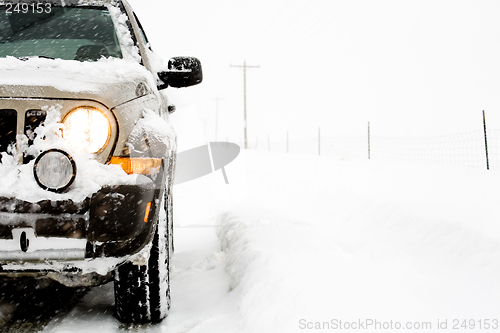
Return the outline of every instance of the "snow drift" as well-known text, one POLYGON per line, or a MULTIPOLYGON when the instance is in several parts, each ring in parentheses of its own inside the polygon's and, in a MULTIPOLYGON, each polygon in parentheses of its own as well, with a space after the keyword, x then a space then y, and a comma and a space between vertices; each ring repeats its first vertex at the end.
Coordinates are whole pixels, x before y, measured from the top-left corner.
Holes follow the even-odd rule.
POLYGON ((245 332, 299 332, 311 329, 363 328, 368 323, 393 324, 392 328, 423 328, 427 322, 436 330, 438 324, 447 321, 447 327, 451 332, 455 320, 479 327, 479 320, 497 318, 500 289, 497 285, 500 275, 500 253, 499 212, 493 209, 500 198, 497 188, 500 173, 429 165, 391 164, 374 161, 360 162, 338 162, 333 159, 250 152, 247 157, 251 188, 250 201, 220 216, 218 233, 222 248, 227 255, 225 264, 229 277, 229 289, 239 297, 238 306, 245 332))

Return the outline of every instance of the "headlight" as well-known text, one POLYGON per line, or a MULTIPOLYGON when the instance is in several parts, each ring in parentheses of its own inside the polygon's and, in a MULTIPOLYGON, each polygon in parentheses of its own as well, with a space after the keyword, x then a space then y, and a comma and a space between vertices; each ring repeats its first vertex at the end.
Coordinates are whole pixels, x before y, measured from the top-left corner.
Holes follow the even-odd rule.
POLYGON ((88 106, 76 108, 70 111, 63 120, 63 138, 68 141, 70 145, 76 148, 81 148, 90 153, 96 153, 103 149, 109 141, 111 132, 111 126, 108 119, 99 109, 88 106))
POLYGON ((35 161, 33 172, 34 170, 34 176, 38 184, 45 190, 56 192, 62 192, 68 188, 74 181, 76 174, 76 165, 72 157, 65 152, 57 149, 53 149, 44 152, 38 156, 38 157, 35 161))

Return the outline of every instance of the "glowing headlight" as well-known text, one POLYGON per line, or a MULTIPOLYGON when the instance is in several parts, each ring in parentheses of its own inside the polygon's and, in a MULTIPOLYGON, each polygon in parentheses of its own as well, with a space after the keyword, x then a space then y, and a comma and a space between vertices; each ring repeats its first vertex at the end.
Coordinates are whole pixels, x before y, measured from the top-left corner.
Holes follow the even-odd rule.
POLYGON ((69 112, 63 120, 64 129, 63 130, 63 137, 74 147, 83 149, 87 152, 96 153, 105 147, 109 140, 111 132, 111 126, 109 121, 105 115, 97 108, 88 106, 84 107, 78 107, 69 112))

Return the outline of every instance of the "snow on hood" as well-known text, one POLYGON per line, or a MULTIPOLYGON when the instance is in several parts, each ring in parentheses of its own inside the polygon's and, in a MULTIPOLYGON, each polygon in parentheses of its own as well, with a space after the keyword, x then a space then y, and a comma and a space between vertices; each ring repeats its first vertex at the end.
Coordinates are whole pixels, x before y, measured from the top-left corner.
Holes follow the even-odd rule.
POLYGON ((141 65, 133 61, 114 58, 104 58, 96 62, 80 62, 75 60, 47 59, 34 57, 24 61, 13 57, 6 58, 0 58, 0 97, 10 97, 87 99, 98 101, 111 108, 124 103, 137 97, 136 90, 140 83, 146 84, 150 91, 156 85, 152 74, 141 65))

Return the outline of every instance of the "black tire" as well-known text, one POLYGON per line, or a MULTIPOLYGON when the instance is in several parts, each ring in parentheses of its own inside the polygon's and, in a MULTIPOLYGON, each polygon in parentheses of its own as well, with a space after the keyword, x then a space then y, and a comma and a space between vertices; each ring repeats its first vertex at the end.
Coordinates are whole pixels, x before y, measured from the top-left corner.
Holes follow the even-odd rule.
POLYGON ((170 188, 168 194, 165 198, 165 204, 167 208, 167 223, 168 227, 169 243, 168 241, 169 247, 169 255, 173 255, 175 249, 174 244, 174 236, 173 215, 173 196, 170 188))
POLYGON ((121 321, 127 323, 147 323, 158 322, 166 317, 170 308, 170 282, 169 277, 170 265, 170 255, 169 234, 170 226, 168 226, 172 221, 169 215, 170 210, 163 205, 164 214, 160 213, 157 230, 156 230, 150 252, 150 257, 147 265, 138 265, 128 262, 118 267, 115 271, 115 280, 114 284, 115 294, 115 309, 117 318, 121 321))

